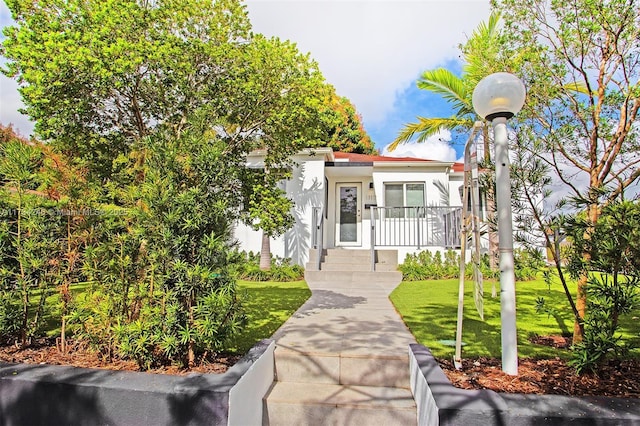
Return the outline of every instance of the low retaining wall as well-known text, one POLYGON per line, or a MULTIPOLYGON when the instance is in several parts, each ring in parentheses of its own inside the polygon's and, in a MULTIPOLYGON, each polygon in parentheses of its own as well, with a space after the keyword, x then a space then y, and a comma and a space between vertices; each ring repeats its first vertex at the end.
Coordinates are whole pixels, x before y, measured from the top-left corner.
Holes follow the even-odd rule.
POLYGON ((418 408, 418 424, 422 426, 433 425, 495 426, 542 425, 640 425, 640 399, 600 397, 571 397, 559 395, 531 395, 498 393, 488 390, 465 390, 454 387, 448 379, 428 349, 422 345, 412 344, 409 348, 411 387, 418 408))
POLYGON ((58 424, 93 425, 260 425, 262 421, 262 399, 274 380, 274 340, 263 340, 257 344, 237 363, 224 374, 191 374, 187 376, 177 376, 136 372, 129 372, 61 366, 0 363, 0 425, 43 425, 58 424))

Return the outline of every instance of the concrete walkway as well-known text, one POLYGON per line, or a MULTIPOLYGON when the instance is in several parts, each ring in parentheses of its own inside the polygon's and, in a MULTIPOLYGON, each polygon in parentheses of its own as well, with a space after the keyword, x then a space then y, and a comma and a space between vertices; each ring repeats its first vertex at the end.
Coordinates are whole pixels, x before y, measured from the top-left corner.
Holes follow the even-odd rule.
POLYGON ((400 282, 400 273, 344 272, 307 273, 307 281, 312 293, 311 298, 273 335, 276 342, 276 367, 277 381, 266 399, 265 425, 409 425, 416 424, 416 407, 409 388, 408 345, 416 342, 387 296, 400 282))

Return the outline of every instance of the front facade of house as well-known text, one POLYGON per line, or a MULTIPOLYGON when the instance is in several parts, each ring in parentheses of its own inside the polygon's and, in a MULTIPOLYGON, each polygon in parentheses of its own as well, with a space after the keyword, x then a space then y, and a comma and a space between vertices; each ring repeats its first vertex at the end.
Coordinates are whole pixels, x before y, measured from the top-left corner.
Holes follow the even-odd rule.
MULTIPOLYGON (((294 204, 295 225, 285 235, 271 240, 271 254, 291 259, 302 266, 308 261, 310 249, 341 248, 359 250, 390 248, 398 251, 398 261, 402 262, 406 254, 426 249, 441 251, 460 248, 460 225, 462 209, 461 188, 463 184, 463 164, 412 158, 401 158, 334 152, 329 148, 307 149, 294 156, 295 165, 292 178, 281 183, 294 204)), ((242 250, 260 252, 262 234, 243 224, 238 224, 235 233, 242 250)), ((247 167, 263 167, 264 154, 258 151, 249 155, 247 167)))

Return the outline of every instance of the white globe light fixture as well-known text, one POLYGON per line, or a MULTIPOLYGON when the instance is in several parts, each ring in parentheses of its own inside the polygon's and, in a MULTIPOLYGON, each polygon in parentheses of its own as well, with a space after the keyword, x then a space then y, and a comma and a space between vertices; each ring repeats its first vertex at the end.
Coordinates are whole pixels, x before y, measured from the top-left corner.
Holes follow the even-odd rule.
POLYGON ((498 117, 502 117, 509 119, 519 112, 524 104, 526 93, 525 87, 521 80, 512 74, 504 72, 498 72, 490 75, 482 79, 475 87, 472 97, 472 101, 473 107, 477 114, 490 121, 498 117))
POLYGON ((473 92, 472 99, 473 106, 477 114, 491 122, 494 133, 496 175, 496 193, 497 215, 500 261, 501 315, 502 369, 505 373, 512 375, 518 375, 516 312, 515 283, 513 251, 513 231, 511 205, 511 192, 509 164, 508 139, 506 121, 518 113, 524 104, 526 93, 525 87, 521 80, 509 73, 501 72, 484 77, 477 85, 473 92))

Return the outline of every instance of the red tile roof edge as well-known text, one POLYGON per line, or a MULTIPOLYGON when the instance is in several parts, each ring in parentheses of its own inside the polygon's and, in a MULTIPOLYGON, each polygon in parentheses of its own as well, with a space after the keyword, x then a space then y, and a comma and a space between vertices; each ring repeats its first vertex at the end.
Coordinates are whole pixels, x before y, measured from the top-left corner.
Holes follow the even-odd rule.
MULTIPOLYGON (((421 158, 405 157, 395 157, 376 155, 360 154, 356 153, 334 152, 333 155, 336 160, 343 159, 355 162, 424 162, 426 163, 435 161, 421 158)), ((453 172, 464 172, 464 163, 453 162, 453 172)))

